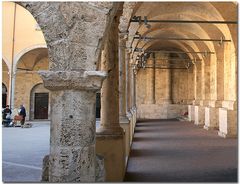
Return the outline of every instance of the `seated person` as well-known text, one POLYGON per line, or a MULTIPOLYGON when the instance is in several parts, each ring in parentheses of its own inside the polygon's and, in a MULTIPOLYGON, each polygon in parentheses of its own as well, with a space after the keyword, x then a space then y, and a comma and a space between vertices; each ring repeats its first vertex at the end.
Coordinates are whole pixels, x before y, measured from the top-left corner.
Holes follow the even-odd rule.
POLYGON ((9 108, 9 105, 7 105, 5 109, 4 109, 2 113, 3 123, 5 126, 9 126, 11 122, 11 116, 12 112, 9 108))

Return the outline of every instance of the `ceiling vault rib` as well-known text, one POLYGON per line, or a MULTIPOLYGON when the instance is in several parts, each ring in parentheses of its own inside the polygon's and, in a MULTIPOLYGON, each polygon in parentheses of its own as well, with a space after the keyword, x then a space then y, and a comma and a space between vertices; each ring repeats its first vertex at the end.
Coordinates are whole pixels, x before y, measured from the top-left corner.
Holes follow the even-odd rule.
POLYGON ((130 22, 136 22, 140 24, 143 23, 172 23, 190 23, 207 24, 238 24, 238 21, 234 21, 230 20, 225 21, 209 20, 210 21, 202 20, 148 20, 146 16, 145 15, 143 20, 141 17, 142 16, 134 16, 131 20, 130 22))
MULTIPOLYGON (((145 50, 144 52, 149 53, 159 53, 157 52, 164 53, 169 53, 184 54, 190 53, 203 54, 215 54, 215 52, 205 51, 193 52, 185 51, 187 52, 181 51, 174 51, 160 50, 145 50)), ((143 51, 143 49, 139 48, 135 48, 135 50, 133 51, 138 52, 143 52, 143 51)))
POLYGON ((134 39, 138 39, 142 41, 147 40, 172 40, 187 41, 203 41, 218 42, 231 42, 231 40, 227 40, 222 38, 220 39, 209 39, 193 38, 182 38, 166 37, 150 37, 144 36, 146 37, 142 36, 135 36, 134 39))

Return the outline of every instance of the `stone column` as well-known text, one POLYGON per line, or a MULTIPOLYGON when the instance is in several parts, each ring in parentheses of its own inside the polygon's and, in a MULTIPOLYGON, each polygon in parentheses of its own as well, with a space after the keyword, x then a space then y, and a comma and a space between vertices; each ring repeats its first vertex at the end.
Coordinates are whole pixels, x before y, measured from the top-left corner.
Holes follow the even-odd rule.
POLYGON ((130 121, 128 117, 127 116, 127 79, 126 81, 127 75, 127 69, 126 54, 127 54, 126 50, 126 46, 127 34, 125 33, 119 33, 119 115, 120 125, 123 129, 125 133, 125 157, 126 155, 125 167, 127 164, 128 157, 130 150, 130 121))
POLYGON ((133 115, 131 109, 132 108, 131 103, 132 105, 131 99, 132 101, 131 96, 131 87, 132 89, 131 82, 131 76, 132 72, 131 65, 131 57, 130 59, 131 52, 129 49, 128 52, 126 54, 126 89, 127 97, 126 101, 127 99, 126 108, 126 113, 127 117, 130 122, 130 128, 129 133, 130 131, 129 135, 130 139, 130 144, 131 144, 133 137, 133 115))
POLYGON ((128 121, 127 116, 126 118, 127 103, 127 99, 126 82, 126 69, 127 69, 125 60, 126 38, 126 33, 120 33, 119 36, 119 110, 120 122, 123 122, 128 121))
POLYGON ((131 97, 132 91, 132 82, 131 84, 132 79, 132 75, 133 71, 132 70, 132 65, 131 67, 132 63, 130 57, 128 63, 128 68, 127 83, 128 83, 127 94, 128 95, 127 98, 127 109, 129 112, 132 107, 132 95, 131 97))
POLYGON ((147 104, 155 104, 155 55, 156 54, 152 53, 150 58, 148 60, 148 65, 152 67, 150 68, 148 68, 147 71, 147 75, 149 80, 147 81, 148 97, 146 103, 147 104))
POLYGON ((118 48, 114 45, 110 43, 118 44, 114 43, 117 39, 112 36, 110 36, 109 41, 110 42, 106 43, 104 49, 106 54, 105 57, 104 63, 101 64, 101 68, 105 71, 109 73, 107 78, 103 83, 103 85, 101 91, 101 120, 100 127, 98 130, 99 133, 104 134, 108 134, 117 133, 122 134, 122 128, 120 127, 119 120, 119 91, 118 87, 119 83, 119 66, 117 52, 118 54, 118 48))
POLYGON ((96 155, 95 150, 95 115, 96 91, 101 88, 102 82, 106 75, 104 72, 96 71, 87 71, 83 72, 73 71, 43 71, 39 72, 43 80, 45 87, 51 91, 51 101, 52 99, 51 107, 52 111, 51 122, 50 152, 49 177, 50 182, 71 182, 75 181, 84 182, 94 182, 95 180, 96 155))
POLYGON ((105 160, 106 180, 108 182, 115 181, 122 182, 124 177, 125 161, 125 155, 124 134, 123 130, 120 126, 119 121, 119 74, 118 49, 118 32, 119 16, 115 16, 113 21, 109 29, 109 34, 104 46, 105 54, 105 60, 101 65, 103 69, 108 73, 108 77, 103 83, 101 94, 101 120, 100 127, 97 131, 97 135, 96 150, 98 154, 103 156, 105 160))

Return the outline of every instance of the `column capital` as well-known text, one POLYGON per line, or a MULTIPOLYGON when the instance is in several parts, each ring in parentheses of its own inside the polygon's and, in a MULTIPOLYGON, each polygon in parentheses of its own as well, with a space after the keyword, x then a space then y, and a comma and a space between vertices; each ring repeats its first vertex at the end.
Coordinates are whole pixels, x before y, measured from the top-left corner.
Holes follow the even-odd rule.
POLYGON ((38 71, 39 74, 43 80, 45 88, 50 89, 48 90, 54 91, 66 89, 89 90, 91 90, 95 91, 100 89, 102 85, 103 80, 107 77, 107 73, 102 71, 38 71))

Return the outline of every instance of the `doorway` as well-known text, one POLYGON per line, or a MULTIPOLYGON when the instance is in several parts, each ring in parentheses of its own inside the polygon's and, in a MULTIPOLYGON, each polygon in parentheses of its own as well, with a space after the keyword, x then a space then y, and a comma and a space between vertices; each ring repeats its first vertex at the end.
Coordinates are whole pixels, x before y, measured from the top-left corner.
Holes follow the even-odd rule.
POLYGON ((102 93, 98 92, 96 94, 96 118, 100 118, 101 110, 101 94, 102 93))
POLYGON ((34 108, 34 119, 48 119, 48 111, 49 97, 49 93, 35 93, 34 108))
POLYGON ((5 108, 7 104, 7 86, 6 88, 5 84, 2 83, 2 108, 5 108))

